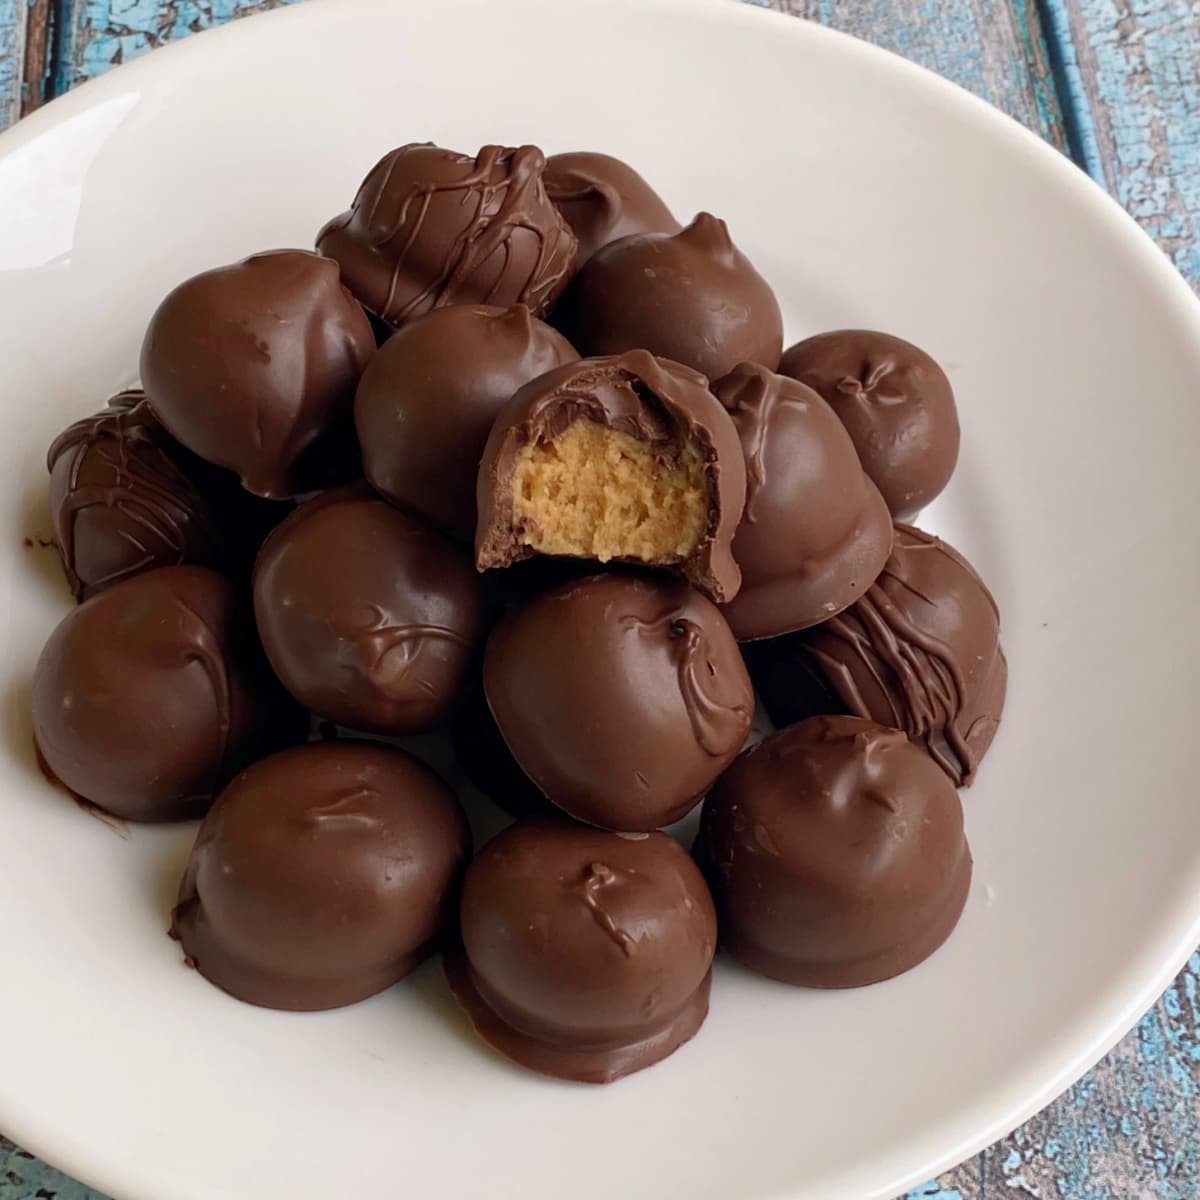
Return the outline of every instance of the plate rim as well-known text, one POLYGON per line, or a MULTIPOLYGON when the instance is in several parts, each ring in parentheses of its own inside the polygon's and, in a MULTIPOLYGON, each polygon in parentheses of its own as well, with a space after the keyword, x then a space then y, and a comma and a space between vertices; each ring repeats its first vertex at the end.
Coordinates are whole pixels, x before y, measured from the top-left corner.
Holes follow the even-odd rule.
MULTIPOLYGON (((567 11, 659 10, 682 22, 704 18, 736 24, 773 23, 781 36, 827 46, 862 60, 870 71, 890 72, 901 85, 936 95, 942 104, 960 110, 990 135, 1005 139, 1051 174, 1075 204, 1091 208, 1131 252, 1136 248, 1144 279, 1191 332, 1200 354, 1200 299, 1164 251, 1110 193, 1068 157, 1013 118, 960 85, 893 52, 811 20, 756 6, 755 0, 503 0, 515 12, 542 12, 557 21, 567 11)), ((1146 974, 1075 1052, 1061 1059, 1051 1049, 1026 1063, 1022 1074, 1041 1081, 1022 1088, 1029 1094, 979 1121, 975 1130, 872 1196, 883 1200, 942 1173, 998 1141, 1049 1105, 1097 1064, 1154 1005, 1200 944, 1200 857, 1187 887, 1180 887, 1178 933, 1156 972, 1146 974), (1185 920, 1185 891, 1190 895, 1190 922, 1185 920)), ((0 134, 0 161, 110 98, 136 89, 140 79, 162 78, 189 59, 215 58, 227 42, 266 36, 268 29, 289 22, 299 27, 326 19, 352 20, 352 12, 384 11, 402 5, 421 12, 420 0, 306 0, 222 24, 168 44, 72 88, 0 134)), ((124 1200, 157 1200, 161 1181, 144 1176, 134 1163, 92 1161, 86 1147, 73 1150, 69 1131, 22 1117, 21 1106, 0 1081, 0 1131, 24 1149, 87 1186, 124 1200)), ((484 0, 440 0, 436 8, 471 7, 484 0)), ((790 1190, 771 1199, 787 1200, 790 1190)))

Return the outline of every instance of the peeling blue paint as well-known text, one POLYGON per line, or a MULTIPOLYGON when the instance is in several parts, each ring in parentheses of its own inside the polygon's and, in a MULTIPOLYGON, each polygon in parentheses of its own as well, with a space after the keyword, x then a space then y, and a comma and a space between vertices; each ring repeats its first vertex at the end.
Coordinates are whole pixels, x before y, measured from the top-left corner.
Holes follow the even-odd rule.
POLYGON ((26 10, 25 0, 0 0, 0 129, 17 119, 20 113, 22 93, 22 74, 23 66, 19 49, 22 44, 26 10))

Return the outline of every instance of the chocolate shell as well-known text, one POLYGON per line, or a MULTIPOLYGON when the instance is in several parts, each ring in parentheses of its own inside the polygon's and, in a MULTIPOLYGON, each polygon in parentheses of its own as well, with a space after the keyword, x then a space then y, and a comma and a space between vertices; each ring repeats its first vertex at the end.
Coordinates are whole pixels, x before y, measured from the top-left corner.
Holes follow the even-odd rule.
POLYGON ((735 426, 700 374, 636 349, 618 356, 582 360, 551 371, 523 387, 495 420, 478 472, 476 563, 481 570, 508 565, 539 552, 675 568, 704 593, 720 603, 734 597, 741 577, 730 546, 745 504, 745 463, 735 426))
POLYGON ((724 221, 702 212, 682 232, 633 235, 611 243, 596 253, 579 272, 554 315, 554 322, 585 356, 617 354, 639 348, 695 368, 710 379, 720 378, 741 361, 757 362, 774 370, 782 351, 782 315, 772 289, 733 243, 724 221))
POLYGON ((182 881, 171 928, 192 964, 216 986, 247 1002, 271 1008, 302 1011, 339 1007, 372 996, 407 975, 432 949, 454 911, 458 883, 471 843, 464 816, 452 793, 427 767, 400 750, 374 743, 341 741, 298 746, 255 763, 226 786, 201 827, 182 881))
POLYGON ((959 452, 960 431, 953 391, 944 371, 926 352, 899 338, 870 330, 842 330, 817 335, 787 349, 778 369, 815 390, 831 405, 852 438, 865 471, 877 485, 895 519, 910 520, 945 488, 954 470, 959 452))
POLYGON ((697 852, 707 872, 719 914, 721 945, 752 970, 787 983, 813 987, 856 987, 888 979, 915 966, 943 944, 956 925, 965 904, 973 869, 959 799, 952 785, 923 752, 898 732, 854 717, 814 717, 779 732, 741 755, 705 803, 697 852))
POLYGON ((484 614, 480 584, 465 550, 372 494, 363 485, 326 494, 303 504, 269 536, 259 556, 254 575, 254 603, 259 632, 269 660, 288 691, 316 715, 352 729, 388 734, 416 733, 442 725, 448 718, 483 637, 484 614))
POLYGON ((474 158, 426 143, 404 145, 385 156, 364 179, 350 210, 328 223, 318 235, 318 250, 339 262, 345 283, 365 307, 395 327, 437 307, 454 304, 526 305, 537 316, 543 315, 565 286, 575 266, 576 237, 547 196, 543 185, 544 155, 535 147, 484 146, 474 158))
POLYGON ((677 233, 681 226, 663 201, 640 174, 622 160, 602 153, 586 152, 568 152, 547 158, 544 181, 548 196, 578 237, 577 266, 581 267, 602 247, 623 237, 643 233, 677 233))
POLYGON ((148 571, 105 589, 69 613, 50 636, 34 671, 32 711, 36 747, 48 771, 75 795, 122 819, 149 822, 183 820, 202 816, 226 781, 249 761, 304 736, 308 719, 283 694, 258 650, 249 613, 240 607, 233 583, 213 570, 194 566, 171 566, 148 571))
POLYGON ((475 494, 478 465, 495 417, 521 386, 549 370, 579 357, 562 335, 532 316, 523 304, 504 308, 475 305, 454 305, 435 310, 403 326, 376 354, 360 381, 355 402, 355 417, 366 477, 384 496, 468 544, 474 538, 477 518, 475 494))
POLYGON ((178 448, 149 409, 142 392, 130 391, 113 398, 109 408, 74 423, 53 442, 46 457, 50 475, 49 498, 55 540, 69 585, 76 599, 85 599, 104 588, 155 567, 186 564, 219 565, 225 556, 224 540, 209 502, 178 464, 178 448))
POLYGON ((746 647, 746 657, 761 698, 776 725, 789 724, 815 712, 846 712, 900 729, 925 748, 956 785, 968 787, 999 726, 1006 690, 1007 666, 999 641, 999 613, 993 596, 968 562, 947 544, 914 528, 897 524, 893 552, 879 578, 860 601, 823 625, 783 638, 746 647))
POLYGON ((667 825, 688 813, 743 746, 755 710, 752 689, 732 635, 716 607, 681 581, 608 573, 554 588, 502 619, 487 641, 483 671, 487 699, 501 732, 517 763, 555 805, 578 820, 617 831, 650 831, 667 825))
POLYGON ((506 1057, 531 1070, 579 1082, 606 1083, 661 1061, 696 1034, 707 1013, 716 924, 712 901, 699 871, 679 845, 663 834, 622 835, 560 823, 527 823, 513 826, 489 843, 468 867, 461 900, 462 952, 446 956, 447 980, 481 1037, 506 1057))
POLYGON ((742 587, 722 609, 738 639, 747 640, 774 636, 823 622, 861 597, 883 568, 893 542, 892 522, 878 490, 863 472, 849 437, 829 407, 814 391, 755 364, 743 363, 714 385, 713 391, 729 411, 740 437, 746 460, 747 490, 745 509, 733 543, 733 553, 742 573, 742 587))
POLYGON ((141 369, 144 386, 156 415, 179 442, 205 460, 239 474, 246 489, 266 498, 285 498, 350 478, 357 473, 357 454, 353 444, 352 409, 354 391, 376 344, 364 311, 341 284, 336 264, 313 253, 282 249, 199 274, 171 291, 153 316, 142 347, 141 369))

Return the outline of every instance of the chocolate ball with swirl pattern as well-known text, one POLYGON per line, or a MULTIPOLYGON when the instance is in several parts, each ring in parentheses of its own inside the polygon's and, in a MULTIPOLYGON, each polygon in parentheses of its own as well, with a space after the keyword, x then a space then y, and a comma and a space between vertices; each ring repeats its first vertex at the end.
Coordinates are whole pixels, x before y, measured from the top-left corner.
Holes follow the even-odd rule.
POLYGON ((230 777, 253 759, 305 735, 307 718, 281 690, 258 649, 248 608, 241 605, 233 582, 213 570, 195 566, 170 566, 152 570, 108 587, 69 613, 50 636, 34 671, 32 713, 36 747, 48 771, 75 795, 120 818, 136 821, 174 821, 201 816, 230 777))
POLYGON ((1006 692, 1007 665, 999 640, 999 611, 990 591, 968 561, 940 539, 903 524, 895 526, 895 546, 878 580, 858 602, 822 625, 792 635, 746 647, 746 657, 765 706, 776 724, 786 725, 813 714, 843 712, 900 729, 925 748, 956 785, 969 786, 999 727, 1006 692))
POLYGON ((351 485, 302 504, 268 537, 258 558, 254 576, 254 604, 260 635, 270 663, 289 692, 316 715, 350 728, 384 734, 425 732, 443 723, 451 713, 483 635, 484 613, 481 585, 466 551, 414 518, 390 506, 363 485, 351 485))
POLYGON ((84 599, 110 585, 155 567, 188 563, 217 566, 224 556, 224 539, 208 500, 180 466, 180 449, 154 416, 140 391, 128 391, 115 396, 104 411, 75 422, 52 443, 46 459, 50 475, 49 498, 55 540, 69 585, 76 599, 84 599))
POLYGON ((733 541, 733 553, 742 573, 742 589, 721 608, 736 636, 743 641, 779 635, 825 621, 861 597, 881 571, 893 544, 892 521, 879 491, 863 471, 850 438, 828 404, 810 388, 753 363, 741 363, 712 388, 733 418, 746 459, 746 504, 733 541))
POLYGON ((467 869, 461 903, 462 951, 452 951, 445 960, 448 983, 482 1038, 505 1056, 530 1070, 582 1082, 606 1083, 659 1062, 696 1034, 708 1011, 710 972, 716 941, 716 920, 712 901, 699 870, 679 844, 661 833, 631 835, 586 828, 568 823, 527 822, 513 826, 488 843, 467 869))
POLYGON ((547 196, 543 181, 546 159, 538 147, 485 146, 473 157, 425 143, 403 145, 387 154, 365 178, 349 210, 326 225, 318 234, 317 249, 340 264, 343 281, 366 308, 394 327, 437 307, 454 304, 526 305, 536 317, 545 313, 565 286, 575 266, 577 238, 547 196))
POLYGON ((616 573, 589 577, 551 589, 503 619, 487 641, 483 672, 486 697, 503 737, 520 767, 557 807, 579 820, 611 830, 640 832, 660 829, 688 813, 739 751, 749 731, 754 709, 753 691, 732 634, 716 606, 682 581, 616 573))

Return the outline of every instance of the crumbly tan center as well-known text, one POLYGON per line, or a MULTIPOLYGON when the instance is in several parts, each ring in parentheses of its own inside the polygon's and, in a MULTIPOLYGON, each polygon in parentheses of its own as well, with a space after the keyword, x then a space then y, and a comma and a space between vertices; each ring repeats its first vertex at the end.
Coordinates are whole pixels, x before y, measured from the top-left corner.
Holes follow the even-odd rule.
POLYGON ((601 562, 628 557, 650 563, 679 562, 692 555, 707 526, 708 510, 703 459, 694 444, 684 444, 668 463, 650 444, 587 420, 577 420, 551 441, 530 443, 518 450, 513 481, 513 523, 519 543, 544 554, 592 558, 601 562))

